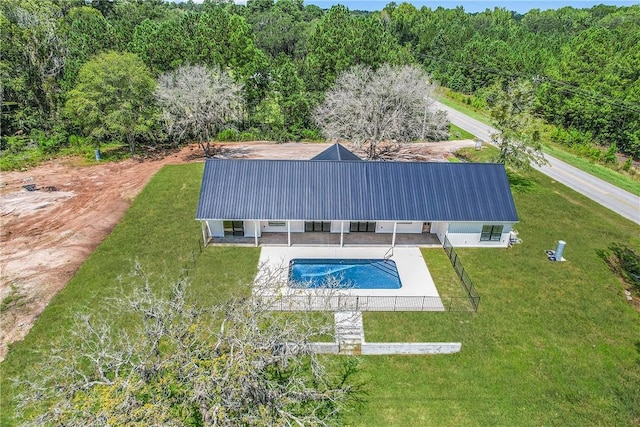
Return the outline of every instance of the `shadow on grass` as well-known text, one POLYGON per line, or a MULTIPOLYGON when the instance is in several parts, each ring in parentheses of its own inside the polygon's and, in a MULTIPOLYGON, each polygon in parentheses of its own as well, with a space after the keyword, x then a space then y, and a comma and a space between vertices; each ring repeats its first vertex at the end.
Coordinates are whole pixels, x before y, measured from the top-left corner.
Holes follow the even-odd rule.
POLYGON ((507 170, 507 174, 508 180, 513 191, 520 193, 531 193, 535 191, 536 187, 535 183, 529 178, 517 173, 513 171, 507 170))

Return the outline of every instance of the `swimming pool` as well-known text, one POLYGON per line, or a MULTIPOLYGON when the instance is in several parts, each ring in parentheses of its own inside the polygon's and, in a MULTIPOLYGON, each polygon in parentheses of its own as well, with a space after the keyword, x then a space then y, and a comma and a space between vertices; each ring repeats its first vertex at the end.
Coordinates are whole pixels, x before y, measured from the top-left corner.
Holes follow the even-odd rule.
POLYGON ((402 285, 395 262, 391 260, 377 259, 310 259, 299 258, 290 260, 289 275, 289 283, 292 288, 319 288, 328 287, 336 279, 339 283, 339 288, 371 289, 400 289, 402 285))

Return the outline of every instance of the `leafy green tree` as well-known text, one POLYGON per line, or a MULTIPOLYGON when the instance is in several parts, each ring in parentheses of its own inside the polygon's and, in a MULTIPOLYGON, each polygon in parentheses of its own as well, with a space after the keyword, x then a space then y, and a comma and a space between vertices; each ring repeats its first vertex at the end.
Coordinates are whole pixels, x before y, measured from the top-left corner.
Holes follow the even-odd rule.
POLYGON ((103 142, 110 139, 126 141, 133 155, 137 140, 142 137, 148 136, 157 118, 153 95, 155 82, 146 66, 135 54, 129 53, 106 52, 98 55, 87 63, 80 69, 76 86, 69 92, 65 107, 65 113, 98 147, 103 142))
POLYGON ((108 50, 113 47, 115 34, 111 25, 97 9, 83 6, 71 9, 63 20, 61 34, 65 39, 68 57, 64 67, 63 83, 63 87, 67 90, 71 89, 75 83, 80 67, 91 57, 101 52, 108 50))
POLYGON ((186 64, 199 64, 212 68, 219 67, 228 71, 243 87, 246 104, 250 114, 266 95, 269 84, 269 65, 265 54, 256 47, 250 27, 242 16, 231 13, 224 6, 207 4, 204 12, 190 12, 162 21, 145 20, 136 28, 131 45, 133 51, 156 73, 168 72, 186 64))
POLYGON ((0 4, 0 38, 1 42, 0 75, 2 79, 2 92, 3 104, 7 103, 10 109, 3 111, 3 135, 10 129, 23 131, 32 128, 51 129, 57 116, 60 91, 58 79, 62 72, 67 58, 67 48, 59 32, 60 9, 50 1, 37 2, 32 0, 6 0, 0 4))
MULTIPOLYGON (((590 28, 573 37, 562 49, 561 59, 548 69, 552 79, 545 84, 539 92, 540 110, 546 119, 565 128, 574 128, 593 135, 595 141, 604 146, 616 144, 619 149, 637 158, 640 157, 640 147, 637 142, 640 138, 640 68, 640 40, 637 36, 640 32, 640 13, 635 20, 625 13, 623 25, 612 24, 613 28, 603 26, 590 28)), ((607 18, 612 21, 614 15, 607 18)))
POLYGON ((497 133, 492 135, 492 142, 499 148, 499 153, 494 160, 500 163, 506 164, 516 168, 528 168, 531 164, 542 165, 546 163, 542 150, 542 145, 539 131, 535 129, 531 112, 534 101, 534 91, 532 85, 525 81, 516 81, 508 84, 504 87, 496 86, 488 97, 494 126, 498 129, 497 133))
POLYGON ((195 59, 193 35, 193 28, 197 19, 196 14, 185 14, 184 16, 174 18, 159 22, 148 19, 136 26, 130 46, 132 51, 152 70, 157 73, 165 72, 176 68, 195 59))
POLYGON ((298 73, 298 69, 292 61, 284 56, 275 70, 274 75, 274 89, 277 94, 278 105, 283 116, 284 125, 290 132, 311 126, 309 121, 310 111, 310 101, 307 94, 305 83, 298 73))
POLYGON ((256 40, 257 46, 274 58, 281 54, 294 58, 302 57, 306 43, 306 36, 305 32, 308 25, 304 18, 304 8, 302 0, 280 0, 274 3, 270 0, 264 1, 249 1, 248 6, 250 11, 247 15, 247 21, 251 24, 256 40))
POLYGON ((324 91, 334 82, 339 73, 355 65, 364 65, 376 68, 384 63, 402 64, 410 62, 410 55, 399 46, 389 31, 387 31, 378 16, 366 16, 362 17, 352 16, 347 8, 343 6, 333 6, 315 26, 308 42, 308 54, 306 60, 306 76, 305 80, 308 88, 313 91, 324 91))
POLYGON ((169 17, 169 3, 162 0, 119 0, 115 1, 107 0, 98 0, 102 5, 103 14, 114 28, 115 40, 114 50, 122 52, 130 51, 130 45, 137 26, 147 19, 158 22, 161 22, 169 17))
POLYGON ((398 42, 402 45, 416 46, 418 43, 420 32, 425 29, 422 26, 423 20, 419 12, 414 5, 407 3, 403 3, 396 7, 394 3, 386 5, 382 12, 383 19, 388 20, 391 33, 397 38, 398 42))

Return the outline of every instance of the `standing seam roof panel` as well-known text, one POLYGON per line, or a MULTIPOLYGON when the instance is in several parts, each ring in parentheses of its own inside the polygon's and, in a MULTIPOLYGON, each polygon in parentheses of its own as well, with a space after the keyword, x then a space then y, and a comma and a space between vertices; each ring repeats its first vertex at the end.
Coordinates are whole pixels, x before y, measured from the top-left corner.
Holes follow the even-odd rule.
POLYGON ((335 162, 273 160, 211 160, 206 161, 196 218, 202 219, 346 220, 363 221, 371 220, 424 221, 517 221, 517 215, 504 167, 497 164, 339 161, 335 162))

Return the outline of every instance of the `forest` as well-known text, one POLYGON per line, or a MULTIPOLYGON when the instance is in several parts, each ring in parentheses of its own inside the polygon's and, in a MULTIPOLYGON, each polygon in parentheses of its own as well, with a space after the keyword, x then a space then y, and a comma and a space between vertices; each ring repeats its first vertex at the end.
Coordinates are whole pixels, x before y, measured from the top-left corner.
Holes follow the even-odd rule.
POLYGON ((196 140, 188 128, 174 133, 157 88, 164 81, 180 79, 179 67, 203 66, 217 76, 210 90, 233 90, 241 100, 241 109, 233 114, 222 111, 205 135, 214 141, 265 140, 282 141, 315 140, 323 138, 313 115, 340 74, 356 65, 378 69, 385 64, 418 66, 466 103, 483 109, 499 88, 522 81, 532 85, 535 95, 533 114, 553 127, 552 139, 561 144, 640 159, 640 6, 620 7, 599 5, 588 9, 533 10, 523 15, 499 8, 471 15, 463 9, 417 8, 407 3, 390 3, 379 12, 352 11, 341 5, 324 10, 299 0, 249 0, 246 6, 217 1, 174 3, 159 0, 5 0, 0 4, 1 164, 3 170, 60 152, 90 153, 94 148, 125 147, 133 152, 196 140))

